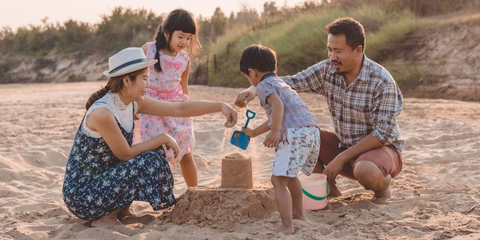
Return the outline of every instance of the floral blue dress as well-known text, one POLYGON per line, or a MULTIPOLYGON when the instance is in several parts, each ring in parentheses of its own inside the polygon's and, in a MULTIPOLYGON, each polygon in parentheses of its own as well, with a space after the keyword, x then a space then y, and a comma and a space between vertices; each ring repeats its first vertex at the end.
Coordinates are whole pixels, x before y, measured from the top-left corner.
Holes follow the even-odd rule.
MULTIPOLYGON (((158 210, 168 208, 176 203, 173 192, 174 179, 162 147, 155 150, 142 153, 127 161, 121 161, 115 156, 103 138, 94 138, 81 131, 80 123, 67 164, 63 187, 63 199, 68 209, 78 218, 89 221, 96 220, 120 208, 128 206, 135 200, 149 202, 154 210, 158 210)), ((118 126, 130 146, 133 138, 133 131, 127 132, 116 119, 118 126)))

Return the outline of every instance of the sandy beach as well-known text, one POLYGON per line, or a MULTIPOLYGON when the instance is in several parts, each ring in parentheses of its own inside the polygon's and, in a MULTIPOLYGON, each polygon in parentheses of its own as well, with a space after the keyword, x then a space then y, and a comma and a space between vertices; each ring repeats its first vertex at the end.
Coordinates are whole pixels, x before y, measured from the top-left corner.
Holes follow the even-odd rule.
MULTIPOLYGON (((285 236, 268 230, 281 222, 278 213, 256 216, 248 215, 238 218, 229 217, 229 208, 242 208, 257 189, 270 190, 270 170, 274 154, 273 150, 262 147, 263 136, 253 139, 247 151, 242 151, 228 143, 231 134, 245 123, 245 118, 240 117, 236 128, 226 130, 223 126, 224 120, 221 114, 193 118, 196 141, 194 156, 198 168, 199 188, 188 191, 178 166, 172 169, 175 180, 175 196, 191 199, 190 206, 198 205, 198 211, 190 216, 182 216, 183 221, 177 221, 172 209, 156 212, 147 203, 135 202, 131 207, 137 217, 123 219, 124 225, 101 228, 90 228, 88 223, 73 216, 64 205, 61 193, 66 163, 76 131, 85 111, 84 103, 90 95, 106 82, 83 82, 76 83, 0 85, 0 239, 246 239, 448 239, 480 239, 480 103, 445 100, 406 98, 404 102, 404 110, 398 118, 402 136, 408 141, 403 153, 404 159, 403 172, 391 182, 392 198, 387 200, 372 199, 373 194, 365 190, 354 181, 341 177, 337 179, 344 196, 330 200, 326 209, 306 212, 307 221, 296 221, 294 225, 297 231, 294 236, 285 236), (213 208, 211 199, 201 191, 219 188, 221 181, 221 161, 224 156, 235 151, 252 157, 254 189, 224 194, 222 201, 213 208)), ((241 89, 199 86, 190 86, 191 99, 223 101, 233 104, 233 100, 241 89)), ((332 130, 331 121, 325 100, 317 94, 300 94, 322 128, 332 130)), ((258 127, 267 117, 256 99, 249 107, 258 113, 250 124, 258 127)))

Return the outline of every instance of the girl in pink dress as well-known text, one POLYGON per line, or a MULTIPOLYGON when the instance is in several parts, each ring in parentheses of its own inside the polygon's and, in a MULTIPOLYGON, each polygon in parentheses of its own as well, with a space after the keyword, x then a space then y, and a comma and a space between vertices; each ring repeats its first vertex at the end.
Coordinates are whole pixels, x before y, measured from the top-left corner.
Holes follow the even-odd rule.
MULTIPOLYGON (((153 66, 149 66, 149 87, 146 92, 147 95, 156 99, 169 102, 181 102, 190 101, 188 94, 188 77, 191 64, 190 63, 189 54, 194 57, 198 49, 201 47, 198 38, 198 25, 192 13, 182 9, 178 9, 171 12, 159 27, 155 37, 155 42, 148 42, 142 47, 148 60, 155 59, 159 61, 153 66)), ((197 175, 197 170, 192 155, 195 140, 192 125, 192 118, 168 117, 163 117, 140 114, 135 126, 134 142, 136 143, 148 140, 160 134, 167 134, 173 137, 177 141, 179 148, 178 158, 174 158, 173 151, 166 149, 167 158, 172 166, 179 162, 183 176, 188 187, 198 186, 197 175)))

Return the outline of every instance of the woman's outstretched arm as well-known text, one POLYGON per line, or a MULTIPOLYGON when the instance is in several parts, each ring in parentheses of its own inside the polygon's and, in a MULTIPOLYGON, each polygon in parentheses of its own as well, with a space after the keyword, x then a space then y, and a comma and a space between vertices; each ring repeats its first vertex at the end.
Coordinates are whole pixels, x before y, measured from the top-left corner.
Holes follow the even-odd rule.
POLYGON ((202 101, 180 102, 172 103, 159 101, 147 96, 145 96, 144 100, 138 102, 139 107, 138 112, 145 114, 159 116, 184 117, 191 117, 203 115, 211 113, 220 112, 226 117, 225 127, 232 127, 236 124, 237 120, 237 113, 231 106, 226 103, 222 102, 202 101))

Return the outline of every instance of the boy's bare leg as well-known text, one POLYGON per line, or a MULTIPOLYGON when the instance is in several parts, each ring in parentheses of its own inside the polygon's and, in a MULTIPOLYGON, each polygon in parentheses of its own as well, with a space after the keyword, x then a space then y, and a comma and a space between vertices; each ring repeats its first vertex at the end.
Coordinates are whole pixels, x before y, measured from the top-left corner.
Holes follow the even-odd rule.
POLYGON ((289 179, 287 187, 290 192, 292 200, 292 213, 293 219, 297 219, 305 221, 307 219, 306 218, 303 212, 303 200, 302 189, 301 184, 297 176, 289 179))
POLYGON ((374 197, 379 198, 390 198, 391 196, 390 189, 391 175, 384 176, 382 172, 377 165, 372 162, 368 161, 360 161, 355 164, 354 169, 354 175, 358 181, 366 190, 370 190, 374 191, 374 197))
POLYGON ((181 171, 185 181, 187 187, 194 187, 198 186, 197 171, 196 165, 193 159, 192 153, 189 153, 185 154, 180 162, 181 171))
POLYGON ((272 230, 276 232, 281 232, 285 234, 292 234, 296 232, 293 227, 292 204, 292 199, 290 193, 287 189, 287 186, 289 181, 289 177, 277 176, 272 176, 271 180, 274 187, 277 206, 278 207, 282 222, 283 223, 272 230))
POLYGON ((101 227, 113 225, 122 225, 122 224, 117 218, 118 213, 120 212, 122 208, 120 208, 116 210, 107 215, 104 216, 97 220, 93 221, 92 220, 91 226, 94 227, 101 227))

